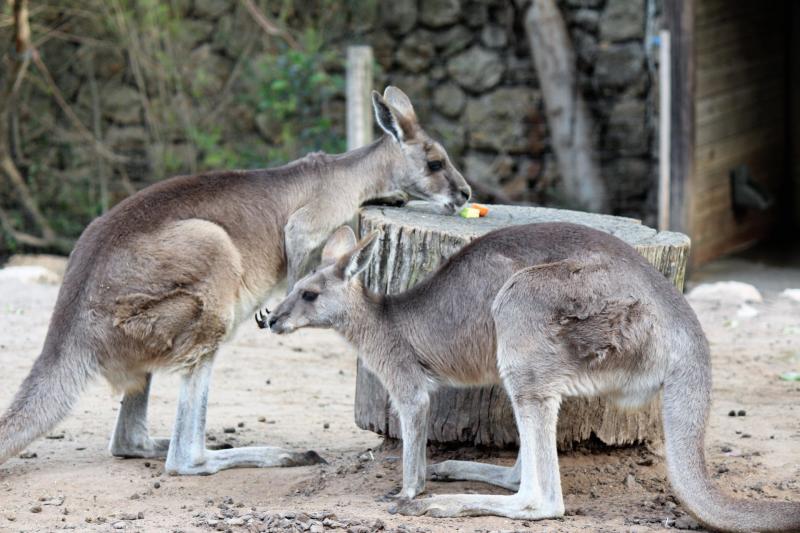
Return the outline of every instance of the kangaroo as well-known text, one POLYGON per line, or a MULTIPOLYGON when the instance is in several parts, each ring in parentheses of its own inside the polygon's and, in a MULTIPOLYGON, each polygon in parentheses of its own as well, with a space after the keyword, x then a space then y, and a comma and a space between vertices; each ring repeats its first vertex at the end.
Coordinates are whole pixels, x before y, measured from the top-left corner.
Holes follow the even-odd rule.
POLYGON ((365 365, 383 382, 399 415, 403 442, 403 486, 394 512, 442 517, 498 515, 516 519, 540 519, 564 516, 556 443, 556 421, 562 397, 604 395, 625 406, 641 406, 661 390, 668 476, 679 499, 692 514, 709 528, 731 531, 800 531, 800 503, 735 500, 720 493, 707 474, 703 447, 711 390, 710 349, 696 315, 680 293, 634 249, 614 236, 583 226, 565 223, 540 223, 500 229, 477 239, 458 252, 432 276, 403 294, 382 297, 366 290, 358 278, 382 243, 376 231, 357 244, 351 228, 339 228, 325 244, 322 267, 300 280, 270 316, 258 316, 275 333, 288 333, 303 327, 334 328, 357 347, 365 365), (513 468, 458 460, 425 466, 430 392, 444 385, 474 385, 502 383, 511 398, 521 442, 518 458, 513 468), (424 489, 426 475, 437 480, 480 480, 516 491, 514 495, 443 495, 413 500, 424 489))
POLYGON ((242 319, 251 317, 275 285, 286 275, 289 288, 316 263, 315 254, 333 230, 353 217, 362 202, 401 192, 433 203, 446 211, 455 211, 469 199, 471 190, 440 144, 431 139, 420 126, 409 98, 396 87, 388 87, 383 94, 371 94, 376 119, 385 134, 373 144, 339 155, 313 154, 277 169, 221 172, 171 178, 149 187, 123 201, 87 227, 72 252, 41 354, 0 422, 0 464, 64 418, 90 377, 100 374, 124 395, 109 450, 115 457, 166 457, 166 471, 173 474, 211 474, 226 468, 305 465, 323 460, 314 452, 298 453, 270 446, 212 451, 205 448, 206 407, 213 360, 220 344, 230 337, 242 319), (172 438, 152 439, 147 431, 147 405, 152 372, 165 369, 183 374, 172 438))

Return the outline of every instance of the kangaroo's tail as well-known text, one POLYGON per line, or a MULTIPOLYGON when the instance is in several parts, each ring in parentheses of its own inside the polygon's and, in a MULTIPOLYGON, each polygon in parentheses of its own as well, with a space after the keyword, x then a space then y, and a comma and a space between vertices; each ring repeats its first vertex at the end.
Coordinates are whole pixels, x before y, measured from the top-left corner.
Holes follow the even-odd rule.
POLYGON ((82 391, 84 386, 95 370, 96 365, 89 352, 78 348, 73 342, 55 342, 52 330, 48 335, 45 346, 6 412, 0 418, 0 464, 22 450, 34 440, 50 429, 66 416, 82 391))
POLYGON ((773 532, 800 531, 800 503, 773 501, 758 501, 733 499, 721 493, 711 482, 706 467, 704 449, 704 435, 710 403, 710 368, 708 364, 708 347, 703 343, 697 350, 705 350, 693 355, 691 362, 673 370, 665 382, 663 394, 663 413, 667 466, 670 481, 678 497, 685 507, 701 522, 712 529, 736 532, 773 532))

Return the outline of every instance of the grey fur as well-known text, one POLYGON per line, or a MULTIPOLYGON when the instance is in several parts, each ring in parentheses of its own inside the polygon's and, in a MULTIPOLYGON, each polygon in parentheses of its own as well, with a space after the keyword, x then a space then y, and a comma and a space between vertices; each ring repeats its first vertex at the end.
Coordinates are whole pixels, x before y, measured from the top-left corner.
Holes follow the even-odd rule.
POLYGON ((214 452, 205 449, 205 416, 212 361, 220 344, 264 301, 277 282, 287 275, 289 288, 313 266, 318 249, 335 228, 350 220, 363 202, 400 192, 435 203, 452 212, 468 200, 470 189, 440 144, 432 140, 419 125, 409 99, 399 89, 388 87, 383 96, 375 92, 376 111, 403 130, 401 138, 389 133, 371 145, 339 155, 313 154, 282 167, 263 170, 222 172, 172 178, 151 186, 127 199, 88 226, 71 255, 42 352, 6 413, 0 419, 0 463, 19 451, 65 416, 88 380, 99 372, 124 396, 110 450, 122 457, 151 457, 167 455, 166 471, 180 474, 207 474, 235 466, 283 466, 321 461, 318 456, 271 448, 232 449, 214 452), (183 381, 172 439, 152 439, 147 432, 147 401, 152 371, 167 369, 182 372, 183 381), (426 163, 432 156, 447 163, 442 170, 431 172, 426 163))
POLYGON ((382 380, 400 417, 404 444, 403 486, 396 510, 404 514, 450 517, 492 514, 522 519, 552 518, 564 515, 556 446, 556 422, 562 397, 604 395, 627 407, 641 406, 662 390, 667 463, 670 480, 680 500, 704 525, 726 531, 792 531, 800 529, 800 503, 733 500, 721 494, 708 478, 703 451, 704 433, 710 401, 711 381, 709 347, 697 318, 681 294, 633 248, 615 237, 587 227, 562 222, 511 227, 488 234, 462 249, 432 276, 407 292, 392 297, 369 294, 354 275, 369 263, 377 233, 357 244, 350 228, 337 231, 328 241, 325 267, 299 281, 269 319, 270 329, 281 334, 306 326, 335 328, 357 347, 365 365, 382 380), (512 402, 521 440, 520 455, 513 469, 450 460, 426 469, 430 478, 484 481, 518 491, 512 495, 448 495, 412 500, 424 490, 426 428, 430 392, 443 385, 476 385, 502 382, 512 402), (312 301, 302 295, 307 292, 318 294, 312 301))

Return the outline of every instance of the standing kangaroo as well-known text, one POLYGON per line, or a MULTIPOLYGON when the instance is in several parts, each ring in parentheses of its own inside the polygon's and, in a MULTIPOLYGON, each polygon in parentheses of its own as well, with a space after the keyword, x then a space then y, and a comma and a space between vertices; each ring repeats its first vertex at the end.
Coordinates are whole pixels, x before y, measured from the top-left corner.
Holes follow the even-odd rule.
POLYGON ((371 295, 357 279, 380 244, 375 232, 357 244, 350 227, 341 228, 331 236, 323 251, 323 267, 299 281, 266 322, 274 333, 286 333, 302 327, 333 327, 357 347, 365 365, 382 380, 400 417, 403 445, 403 485, 396 511, 411 515, 456 516, 497 515, 520 519, 538 519, 564 516, 556 443, 556 420, 562 396, 607 396, 623 406, 643 405, 663 388, 663 415, 668 475, 679 499, 699 521, 712 528, 731 531, 800 531, 800 503, 733 500, 719 492, 707 475, 703 447, 711 390, 710 351, 697 317, 680 293, 634 249, 616 237, 587 227, 564 223, 541 223, 493 231, 463 248, 429 278, 403 294, 388 296, 371 295), (442 385, 477 385, 503 383, 511 399, 520 435, 520 451, 515 467, 506 467, 463 461, 447 461, 425 468, 429 394, 442 385), (426 474, 434 479, 483 481, 518 491, 512 495, 447 495, 411 500, 424 489, 426 474))
POLYGON ((315 452, 297 453, 269 446, 211 451, 205 448, 206 409, 212 365, 217 349, 243 319, 251 316, 277 282, 287 275, 289 288, 314 264, 314 254, 334 229, 352 218, 362 202, 402 191, 453 212, 469 199, 470 189, 443 149, 421 129, 408 96, 395 87, 388 87, 382 96, 375 91, 372 96, 376 119, 386 134, 373 144, 339 155, 314 154, 279 168, 177 177, 154 185, 127 199, 88 226, 72 252, 42 352, 0 423, 0 463, 61 421, 90 377, 99 373, 124 395, 110 447, 112 455, 126 457, 166 457, 166 472, 181 474, 210 474, 226 468, 303 465, 322 460, 315 452), (151 439, 147 429, 147 404, 152 371, 163 369, 179 370, 183 375, 172 439, 151 439))

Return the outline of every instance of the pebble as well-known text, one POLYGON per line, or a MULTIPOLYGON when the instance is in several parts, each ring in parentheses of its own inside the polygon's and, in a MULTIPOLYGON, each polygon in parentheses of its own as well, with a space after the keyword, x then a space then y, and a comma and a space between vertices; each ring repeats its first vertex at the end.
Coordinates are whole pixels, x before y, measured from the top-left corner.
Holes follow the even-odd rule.
POLYGON ((697 530, 702 529, 700 525, 697 521, 692 518, 688 516, 684 516, 676 519, 674 525, 675 529, 688 530, 697 530))
POLYGON ((330 424, 327 422, 326 421, 323 425, 324 430, 325 429, 329 429, 330 428, 330 424))
POLYGON ((732 451, 732 448, 726 445, 724 445, 720 448, 722 453, 727 453, 732 451))
POLYGON ((736 415, 736 411, 734 410, 730 410, 728 414, 729 417, 735 417, 736 415))
POLYGON ((237 426, 240 428, 244 428, 245 426, 245 422, 238 422, 237 426))
POLYGON ((236 428, 234 427, 227 427, 223 429, 223 431, 224 433, 229 434, 236 433, 236 428))
POLYGON ((38 457, 38 455, 34 452, 24 452, 19 455, 19 458, 24 459, 33 459, 38 457))
POLYGON ((35 505, 30 508, 30 512, 33 513, 39 513, 42 511, 42 507, 39 505, 35 505))
POLYGON ((115 529, 125 529, 126 525, 125 522, 121 521, 120 521, 113 523, 112 526, 115 529))
POLYGON ((160 482, 155 482, 153 485, 154 488, 159 489, 161 486, 160 482))
POLYGON ((720 465, 717 469, 717 472, 720 473, 720 474, 729 472, 729 468, 728 467, 724 465, 720 465))
POLYGON ((262 416, 258 417, 258 422, 266 422, 266 418, 267 417, 262 416))
POLYGON ((746 411, 744 410, 740 410, 737 412, 737 416, 743 417, 741 416, 746 416, 746 411))

